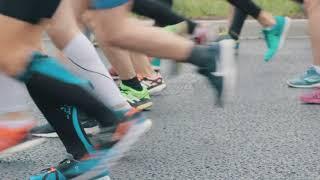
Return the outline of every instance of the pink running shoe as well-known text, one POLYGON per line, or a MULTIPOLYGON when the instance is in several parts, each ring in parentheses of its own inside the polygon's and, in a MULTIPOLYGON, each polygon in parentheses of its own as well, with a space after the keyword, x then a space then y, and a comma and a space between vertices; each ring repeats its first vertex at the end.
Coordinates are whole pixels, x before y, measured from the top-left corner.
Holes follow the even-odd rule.
POLYGON ((320 104, 320 88, 310 93, 300 96, 300 100, 304 103, 309 104, 320 104))

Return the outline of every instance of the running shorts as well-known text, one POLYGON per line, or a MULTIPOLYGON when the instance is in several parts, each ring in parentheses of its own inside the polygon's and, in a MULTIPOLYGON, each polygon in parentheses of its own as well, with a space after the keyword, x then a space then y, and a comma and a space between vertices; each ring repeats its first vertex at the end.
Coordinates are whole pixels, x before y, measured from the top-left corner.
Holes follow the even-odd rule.
POLYGON ((109 9, 114 8, 120 6, 129 2, 131 0, 91 0, 91 8, 94 9, 109 9))
POLYGON ((0 0, 0 14, 14 18, 23 21, 33 24, 37 24, 42 19, 47 18, 51 18, 54 14, 60 3, 60 0, 0 0))

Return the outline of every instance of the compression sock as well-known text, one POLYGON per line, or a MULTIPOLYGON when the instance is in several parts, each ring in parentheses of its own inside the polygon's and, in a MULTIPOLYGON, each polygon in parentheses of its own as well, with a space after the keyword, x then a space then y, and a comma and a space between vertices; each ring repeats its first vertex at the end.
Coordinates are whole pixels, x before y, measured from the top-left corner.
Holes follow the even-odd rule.
POLYGON ((187 59, 187 63, 188 62, 199 67, 199 68, 210 69, 214 72, 216 68, 215 65, 215 63, 212 63, 213 59, 213 54, 219 54, 220 49, 219 45, 211 45, 210 47, 197 45, 192 49, 192 51, 190 55, 187 59))
POLYGON ((75 107, 64 105, 66 106, 62 106, 47 100, 47 98, 40 93, 33 86, 27 85, 28 90, 30 95, 39 109, 43 114, 49 123, 55 130, 65 147, 67 152, 73 156, 74 158, 79 160, 89 153, 94 151, 94 149, 83 130, 77 118, 77 110, 75 107))
POLYGON ((94 87, 92 93, 99 98, 102 102, 115 110, 119 110, 123 109, 126 110, 131 108, 124 97, 120 93, 119 89, 113 80, 105 66, 101 60, 97 52, 89 40, 80 32, 77 36, 75 36, 63 50, 64 53, 69 60, 68 64, 74 72, 82 78, 87 79, 91 82, 94 87))
POLYGON ((102 126, 110 126, 115 124, 118 120, 114 113, 95 97, 89 93, 90 83, 87 81, 79 78, 68 71, 62 66, 55 61, 55 59, 38 53, 34 53, 30 59, 30 61, 24 73, 17 77, 21 81, 25 83, 29 88, 34 88, 34 91, 43 95, 47 98, 48 101, 56 102, 58 104, 62 104, 73 105, 78 107, 90 116, 94 117, 102 126))

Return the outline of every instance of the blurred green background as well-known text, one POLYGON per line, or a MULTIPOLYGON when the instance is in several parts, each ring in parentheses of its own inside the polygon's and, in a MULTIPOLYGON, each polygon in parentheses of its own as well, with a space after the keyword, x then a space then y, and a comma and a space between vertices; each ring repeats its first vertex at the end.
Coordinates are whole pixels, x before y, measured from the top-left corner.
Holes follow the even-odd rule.
MULTIPOLYGON (((202 19, 222 19, 228 16, 229 10, 230 8, 228 4, 225 0, 174 0, 174 9, 178 12, 186 16, 191 18, 202 19)), ((285 15, 297 18, 303 17, 303 13, 300 6, 293 2, 289 0, 255 0, 255 2, 265 9, 271 12, 275 15, 285 15)))

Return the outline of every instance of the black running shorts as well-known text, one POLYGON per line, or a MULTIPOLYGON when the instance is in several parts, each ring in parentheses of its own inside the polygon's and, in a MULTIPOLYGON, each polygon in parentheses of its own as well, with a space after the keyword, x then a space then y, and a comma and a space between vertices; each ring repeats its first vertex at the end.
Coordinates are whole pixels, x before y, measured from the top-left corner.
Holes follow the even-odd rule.
POLYGON ((46 18, 51 18, 55 12, 60 3, 60 0, 0 0, 0 14, 14 18, 33 24, 38 24, 41 19, 46 18))

